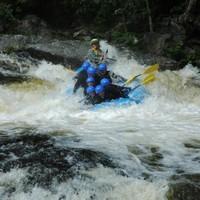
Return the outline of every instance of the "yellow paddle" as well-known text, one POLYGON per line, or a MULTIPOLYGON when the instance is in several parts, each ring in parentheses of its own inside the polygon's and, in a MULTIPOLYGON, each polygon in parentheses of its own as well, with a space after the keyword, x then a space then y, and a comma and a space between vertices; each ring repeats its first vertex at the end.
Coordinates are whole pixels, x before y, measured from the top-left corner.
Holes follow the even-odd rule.
POLYGON ((154 74, 149 74, 151 75, 146 76, 142 82, 134 88, 133 87, 132 91, 139 87, 143 85, 147 85, 152 82, 156 80, 156 78, 154 74))
POLYGON ((141 74, 134 76, 136 75, 131 76, 131 78, 130 78, 126 81, 124 85, 128 85, 129 84, 138 77, 145 74, 151 73, 158 70, 159 66, 159 64, 156 64, 152 65, 145 69, 145 71, 141 74))
POLYGON ((146 85, 156 80, 156 78, 154 74, 151 74, 145 77, 145 78, 141 83, 141 84, 146 85))

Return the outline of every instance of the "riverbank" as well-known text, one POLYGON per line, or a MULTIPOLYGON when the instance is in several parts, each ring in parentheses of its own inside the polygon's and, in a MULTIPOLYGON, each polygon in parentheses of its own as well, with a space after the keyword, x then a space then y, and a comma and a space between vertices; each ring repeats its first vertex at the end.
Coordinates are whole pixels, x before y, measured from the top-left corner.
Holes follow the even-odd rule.
POLYGON ((57 2, 53 0, 47 4, 39 1, 31 2, 10 3, 5 0, 2 3, 0 12, 1 20, 0 33, 5 34, 9 34, 30 36, 32 35, 50 39, 67 40, 76 39, 74 40, 88 41, 94 37, 105 39, 111 43, 121 47, 125 47, 129 49, 141 63, 151 64, 156 62, 160 64, 160 69, 164 70, 168 69, 175 70, 183 68, 188 63, 198 67, 200 66, 200 44, 199 37, 200 29, 199 2, 195 0, 191 0, 187 2, 169 2, 153 4, 150 0, 148 7, 145 3, 145 1, 135 2, 128 0, 122 3, 115 1, 105 2, 107 1, 89 1, 76 3, 65 1, 57 2), (144 8, 144 12, 140 11, 144 8))

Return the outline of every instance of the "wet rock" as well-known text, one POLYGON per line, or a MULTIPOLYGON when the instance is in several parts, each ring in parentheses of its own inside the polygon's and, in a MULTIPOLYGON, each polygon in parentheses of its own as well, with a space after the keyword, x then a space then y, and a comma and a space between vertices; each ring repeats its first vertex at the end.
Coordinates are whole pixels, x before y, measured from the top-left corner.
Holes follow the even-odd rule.
POLYGON ((183 174, 181 175, 177 175, 172 177, 169 186, 169 190, 167 194, 167 199, 170 200, 198 200, 200 196, 200 174, 183 174))
POLYGON ((139 146, 128 146, 128 148, 129 152, 130 152, 136 155, 140 155, 144 153, 144 150, 139 146))
POLYGON ((3 74, 0 73, 0 84, 4 84, 15 83, 21 83, 27 81, 28 81, 32 78, 30 77, 29 77, 21 75, 15 76, 11 75, 7 75, 3 74))
POLYGON ((150 166, 152 166, 150 167, 158 170, 162 170, 161 168, 163 165, 159 162, 162 158, 163 160, 163 158, 162 154, 158 153, 154 153, 154 154, 146 156, 144 156, 140 158, 142 162, 150 166))
POLYGON ((155 63, 159 63, 159 70, 163 71, 166 70, 177 70, 182 68, 184 66, 179 65, 181 64, 176 61, 170 58, 168 58, 163 56, 159 56, 155 58, 155 63))
POLYGON ((70 66, 75 67, 80 66, 80 65, 83 61, 87 53, 89 47, 89 43, 87 42, 82 42, 78 40, 62 40, 52 39, 48 37, 44 36, 39 36, 9 35, 3 35, 1 36, 0 37, 0 51, 2 51, 9 54, 13 52, 17 52, 18 53, 22 52, 27 53, 33 58, 35 58, 41 60, 46 60, 51 62, 55 64, 62 64, 66 66, 70 66))
POLYGON ((28 75, 27 74, 27 73, 32 66, 37 66, 39 62, 38 61, 31 58, 30 57, 29 55, 21 54, 20 53, 17 55, 9 55, 11 56, 2 55, 0 58, 0 84, 4 84, 8 83, 19 82, 28 81, 32 79, 32 77, 28 75), (25 57, 26 56, 28 57, 25 57))
POLYGON ((34 185, 36 184, 45 188, 50 186, 53 180, 57 180, 59 182, 67 181, 68 179, 73 177, 77 175, 81 175, 81 170, 87 170, 95 167, 100 164, 107 167, 115 168, 116 166, 108 156, 100 152, 97 152, 89 149, 73 148, 63 148, 56 146, 54 140, 48 136, 44 135, 37 135, 29 134, 27 130, 27 134, 22 135, 18 137, 11 137, 3 138, 0 142, 0 155, 4 155, 0 157, 0 171, 7 172, 14 168, 20 168, 27 169, 28 175, 25 181, 26 185, 34 185))
POLYGON ((21 49, 25 47, 27 43, 29 43, 31 40, 31 38, 27 36, 21 35, 1 35, 0 38, 0 51, 8 52, 8 53, 18 49, 21 49))
POLYGON ((136 146, 132 146, 128 147, 129 151, 130 152, 137 156, 140 160, 147 168, 151 170, 162 171, 164 166, 161 162, 162 158, 163 160, 163 155, 161 154, 160 149, 158 146, 146 146, 138 145, 136 146))
POLYGON ((193 140, 189 142, 185 142, 184 145, 186 148, 195 149, 200 149, 200 140, 193 140))
POLYGON ((66 198, 65 194, 64 196, 63 194, 60 198, 59 196, 59 200, 65 200, 66 198))
POLYGON ((72 67, 79 66, 83 62, 84 58, 86 55, 89 47, 87 42, 83 42, 76 40, 64 40, 66 41, 52 40, 46 41, 44 40, 39 43, 35 44, 30 44, 26 50, 27 51, 28 51, 33 58, 42 59, 53 62, 55 64, 71 65, 72 67))
POLYGON ((0 20, 0 32, 1 34, 4 30, 4 28, 2 22, 0 20))
POLYGON ((193 86, 200 87, 200 77, 193 77, 189 79, 186 84, 189 86, 193 86))
POLYGON ((85 29, 87 28, 79 27, 78 29, 74 31, 73 36, 74 39, 80 39, 78 40, 82 39, 87 40, 91 40, 92 36, 93 38, 95 34, 93 31, 89 30, 85 29))
POLYGON ((48 29, 46 22, 45 22, 37 16, 33 15, 26 15, 22 20, 18 20, 18 21, 15 27, 14 26, 14 31, 19 34, 28 35, 38 35, 48 37, 46 36, 51 36, 51 33, 52 31, 48 29))
POLYGON ((142 42, 145 48, 144 48, 147 52, 151 52, 152 54, 161 55, 166 44, 167 40, 169 40, 171 37, 171 35, 169 34, 150 33, 146 33, 144 36, 143 40, 142 42))

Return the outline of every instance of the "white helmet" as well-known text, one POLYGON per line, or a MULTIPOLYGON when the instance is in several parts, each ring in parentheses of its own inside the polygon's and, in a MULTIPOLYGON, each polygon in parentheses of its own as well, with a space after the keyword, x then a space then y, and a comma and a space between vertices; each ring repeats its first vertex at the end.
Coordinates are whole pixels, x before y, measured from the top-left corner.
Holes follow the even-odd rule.
POLYGON ((95 38, 90 41, 90 45, 96 44, 94 45, 99 45, 99 40, 95 38))

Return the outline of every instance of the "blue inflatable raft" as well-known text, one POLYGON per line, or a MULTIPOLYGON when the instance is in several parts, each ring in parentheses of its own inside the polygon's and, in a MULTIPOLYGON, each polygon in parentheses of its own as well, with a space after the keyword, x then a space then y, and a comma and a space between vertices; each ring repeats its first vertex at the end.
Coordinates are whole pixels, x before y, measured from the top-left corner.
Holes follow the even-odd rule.
POLYGON ((145 98, 149 95, 149 93, 145 87, 143 86, 141 86, 134 89, 129 92, 128 98, 121 98, 113 100, 108 102, 103 102, 105 103, 98 104, 94 106, 94 109, 105 108, 103 107, 117 106, 121 106, 133 104, 133 103, 138 104, 143 103, 145 98))

